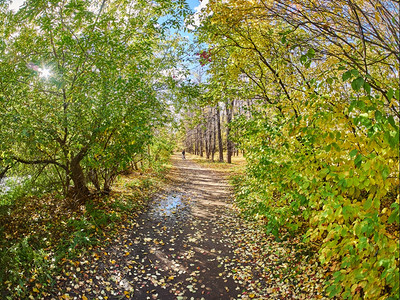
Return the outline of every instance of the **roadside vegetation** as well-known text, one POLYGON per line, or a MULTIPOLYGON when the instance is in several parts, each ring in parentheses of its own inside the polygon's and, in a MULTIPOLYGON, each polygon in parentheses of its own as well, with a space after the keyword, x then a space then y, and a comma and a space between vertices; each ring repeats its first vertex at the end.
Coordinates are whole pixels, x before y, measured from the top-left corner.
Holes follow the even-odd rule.
POLYGON ((187 95, 188 103, 182 124, 182 135, 188 152, 219 162, 230 162, 235 152, 244 153, 246 161, 245 173, 233 179, 237 203, 245 213, 265 222, 265 231, 279 238, 286 232, 300 235, 305 243, 317 246, 320 264, 331 269, 332 277, 326 278, 325 287, 329 296, 347 299, 399 299, 399 120, 400 114, 399 61, 399 1, 232 1, 211 1, 201 16, 203 22, 197 32, 204 49, 198 52, 202 68, 196 84, 200 101, 187 95))
POLYGON ((57 278, 61 270, 70 264, 74 265, 76 259, 99 248, 104 248, 117 236, 121 226, 136 218, 146 206, 153 194, 163 186, 165 179, 165 174, 170 170, 169 157, 172 145, 155 161, 152 157, 145 158, 138 170, 128 169, 116 178, 112 191, 106 195, 102 194, 96 194, 92 187, 93 194, 85 202, 77 206, 68 199, 54 192, 48 193, 26 193, 26 185, 24 185, 25 194, 16 193, 14 189, 11 195, 3 196, 0 214, 0 295, 2 299, 25 299, 32 298, 39 299, 47 295, 47 291, 54 285, 57 285, 57 278))

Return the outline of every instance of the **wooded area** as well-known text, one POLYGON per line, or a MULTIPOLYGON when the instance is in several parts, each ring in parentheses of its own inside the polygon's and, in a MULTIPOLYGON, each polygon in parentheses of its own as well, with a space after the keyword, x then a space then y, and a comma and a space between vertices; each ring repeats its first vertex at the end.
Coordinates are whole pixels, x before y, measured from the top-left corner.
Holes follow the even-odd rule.
POLYGON ((178 3, 155 7, 149 6, 144 0, 133 3, 128 1, 66 2, 28 1, 25 7, 14 16, 3 2, 1 9, 2 35, 1 84, 1 155, 2 177, 19 165, 31 166, 27 172, 46 175, 52 188, 80 201, 89 196, 88 184, 93 185, 98 191, 108 192, 116 176, 131 164, 149 154, 148 145, 154 144, 153 135, 168 116, 167 95, 161 92, 169 86, 170 75, 164 71, 175 68, 174 59, 171 49, 179 47, 179 40, 168 40, 166 28, 159 26, 158 20, 161 16, 176 11, 178 3))
MULTIPOLYGON (((0 163, 0 189, 9 184, 13 188, 0 193, 0 237, 4 242, 0 248, 0 287, 22 297, 39 276, 47 283, 45 268, 50 264, 45 257, 54 256, 58 263, 77 247, 86 247, 85 233, 95 234, 93 228, 105 229, 114 220, 116 205, 121 215, 135 206, 130 203, 121 204, 113 198, 113 187, 122 174, 134 174, 143 179, 137 186, 149 188, 149 174, 163 178, 170 154, 177 148, 222 164, 231 163, 234 156, 244 155, 247 165, 230 179, 234 187, 236 204, 245 215, 262 223, 268 233, 279 239, 287 234, 301 236, 303 241, 318 251, 320 263, 330 270, 325 287, 328 296, 344 299, 399 299, 399 139, 400 98, 399 75, 400 59, 399 2, 395 0, 293 0, 209 0, 205 10, 197 15, 202 21, 194 29, 195 41, 183 36, 180 31, 188 27, 191 11, 184 0, 126 1, 28 0, 18 12, 10 11, 7 1, 0 1, 0 163), (76 234, 70 244, 53 248, 30 233, 28 228, 12 228, 13 213, 37 205, 45 210, 59 203, 57 218, 78 232, 84 227, 82 235, 76 234), (68 219, 81 210, 79 226, 68 219), (100 198, 98 206, 93 201, 100 198)), ((52 244, 62 243, 65 237, 61 233, 52 244)), ((40 224, 36 219, 28 224, 40 224)))
POLYGON ((237 200, 247 213, 266 221, 266 229, 279 237, 282 227, 294 232, 303 232, 305 240, 318 246, 321 262, 331 266, 333 277, 327 287, 329 295, 355 299, 398 299, 399 287, 399 64, 399 1, 263 1, 210 1, 202 25, 198 32, 200 39, 204 44, 201 60, 207 69, 207 80, 199 85, 202 104, 190 107, 186 116, 186 146, 202 156, 202 143, 217 145, 227 151, 228 159, 233 147, 244 151, 247 163, 245 175, 234 179, 237 200), (215 130, 219 135, 225 127, 224 142, 214 137, 215 130))

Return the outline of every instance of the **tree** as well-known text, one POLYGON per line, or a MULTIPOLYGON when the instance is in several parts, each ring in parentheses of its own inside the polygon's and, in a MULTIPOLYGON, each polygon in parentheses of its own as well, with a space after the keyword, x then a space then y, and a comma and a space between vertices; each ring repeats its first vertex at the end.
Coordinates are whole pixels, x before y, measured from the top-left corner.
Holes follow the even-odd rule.
POLYGON ((216 84, 210 92, 217 97, 226 97, 227 91, 240 92, 240 99, 248 99, 249 118, 235 118, 233 127, 242 132, 237 141, 246 152, 247 167, 246 174, 238 188, 242 190, 238 197, 252 210, 257 203, 257 213, 268 220, 267 229, 277 235, 283 226, 293 231, 307 227, 306 239, 320 245, 321 263, 339 261, 327 290, 331 296, 338 295, 344 298, 366 297, 372 299, 397 295, 399 289, 398 256, 399 248, 396 242, 399 213, 398 165, 399 155, 399 77, 399 36, 395 28, 399 27, 399 9, 396 1, 247 1, 211 1, 207 18, 199 33, 213 51, 208 67, 211 81, 229 83, 229 88, 223 90, 216 84))
POLYGON ((158 1, 151 5, 144 1, 47 1, 31 0, 15 15, 9 13, 3 27, 4 43, 0 61, 4 75, 0 88, 1 103, 0 110, 4 127, 9 129, 2 133, 2 140, 13 146, 1 151, 3 159, 29 165, 47 165, 55 170, 62 180, 65 192, 70 191, 70 195, 77 199, 85 199, 89 194, 86 172, 103 172, 104 190, 109 190, 112 179, 120 169, 126 167, 135 155, 142 152, 151 139, 151 128, 162 121, 164 105, 162 97, 158 97, 158 88, 165 84, 162 80, 162 70, 171 68, 166 59, 166 28, 160 26, 158 19, 180 3, 172 1, 158 1))

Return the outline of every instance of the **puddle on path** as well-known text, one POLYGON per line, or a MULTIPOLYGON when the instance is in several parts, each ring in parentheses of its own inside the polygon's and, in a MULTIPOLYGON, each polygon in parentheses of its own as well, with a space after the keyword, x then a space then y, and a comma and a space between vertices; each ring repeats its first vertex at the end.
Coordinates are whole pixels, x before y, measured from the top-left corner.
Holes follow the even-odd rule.
POLYGON ((189 212, 190 208, 189 202, 186 196, 181 193, 173 192, 169 194, 160 196, 151 206, 149 213, 154 219, 164 219, 166 218, 174 220, 175 219, 181 219, 186 216, 189 212))

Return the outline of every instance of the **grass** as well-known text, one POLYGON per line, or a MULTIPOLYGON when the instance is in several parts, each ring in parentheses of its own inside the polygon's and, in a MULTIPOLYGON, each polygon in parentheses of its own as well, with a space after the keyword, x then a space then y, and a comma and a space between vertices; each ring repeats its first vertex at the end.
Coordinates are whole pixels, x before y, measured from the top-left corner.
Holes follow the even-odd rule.
POLYGON ((213 162, 205 157, 200 157, 200 156, 188 153, 186 154, 186 158, 194 161, 207 168, 210 168, 217 171, 222 173, 227 176, 243 174, 246 166, 246 161, 245 157, 241 154, 238 156, 232 156, 232 163, 226 163, 226 152, 224 152, 224 162, 218 162, 218 153, 215 154, 215 161, 213 162))

